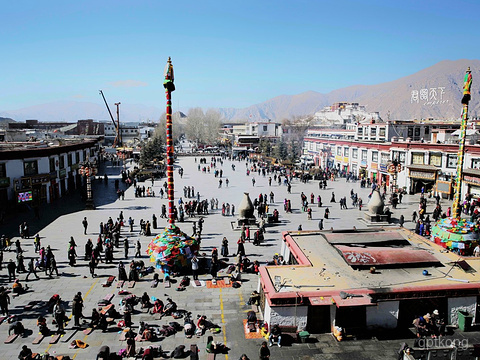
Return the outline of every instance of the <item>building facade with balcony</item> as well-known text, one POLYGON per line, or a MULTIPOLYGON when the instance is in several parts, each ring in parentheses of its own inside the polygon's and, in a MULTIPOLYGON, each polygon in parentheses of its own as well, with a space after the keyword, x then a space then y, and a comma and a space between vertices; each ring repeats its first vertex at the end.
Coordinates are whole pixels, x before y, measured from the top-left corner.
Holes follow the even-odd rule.
MULTIPOLYGON (((458 151, 458 144, 450 143, 451 144, 404 141, 379 142, 344 139, 337 139, 307 136, 304 141, 304 154, 313 157, 316 166, 334 168, 341 172, 351 173, 360 178, 368 179, 382 186, 390 187, 395 176, 398 188, 404 188, 410 193, 419 193, 421 189, 437 191, 446 197, 451 196, 452 182, 456 174, 458 151), (395 172, 390 172, 389 165, 396 159, 400 165, 395 172)), ((480 145, 466 145, 465 149, 464 172, 462 194, 467 192, 480 196, 480 145)))
POLYGON ((80 164, 88 159, 93 162, 98 160, 100 138, 96 139, 66 141, 55 144, 42 142, 14 143, 1 144, 0 153, 0 210, 5 211, 13 209, 15 205, 25 203, 37 206, 42 203, 49 203, 69 192, 79 188, 82 184, 81 176, 79 172, 80 164))

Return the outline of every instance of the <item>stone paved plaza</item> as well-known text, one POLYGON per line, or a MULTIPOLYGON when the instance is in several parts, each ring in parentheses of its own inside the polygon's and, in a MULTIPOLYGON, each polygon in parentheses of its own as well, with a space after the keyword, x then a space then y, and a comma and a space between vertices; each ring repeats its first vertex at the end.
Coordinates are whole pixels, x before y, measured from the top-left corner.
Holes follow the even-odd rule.
MULTIPOLYGON (((27 336, 9 344, 1 344, 0 359, 16 359, 23 344, 27 344, 34 352, 67 355, 77 359, 94 359, 100 346, 108 344, 114 352, 126 347, 125 341, 119 341, 120 334, 115 326, 105 333, 97 330, 87 336, 80 330, 73 335, 69 341, 50 345, 47 337, 38 345, 31 345, 37 334, 36 319, 45 309, 23 310, 24 305, 34 300, 47 300, 56 292, 70 304, 75 294, 81 290, 84 300, 84 315, 89 316, 99 300, 110 294, 115 294, 112 302, 117 306, 121 298, 114 282, 111 287, 102 287, 109 275, 117 276, 118 259, 127 263, 133 258, 135 241, 140 238, 144 262, 149 262, 145 252, 151 238, 163 230, 167 220, 160 218, 161 206, 167 201, 157 196, 165 179, 155 181, 154 188, 157 197, 135 198, 133 186, 126 191, 125 200, 117 200, 113 180, 119 177, 120 168, 107 164, 106 169, 109 179, 108 185, 97 181, 94 185, 94 195, 97 208, 93 211, 83 210, 84 206, 76 195, 69 196, 56 205, 43 208, 40 220, 35 220, 30 213, 10 218, 0 231, 17 239, 18 225, 25 220, 31 223, 32 232, 40 232, 42 246, 50 245, 56 256, 61 276, 50 279, 40 272, 40 281, 32 278, 27 282, 32 291, 11 299, 10 309, 12 314, 19 315, 27 330, 27 336), (90 277, 87 262, 83 260, 85 242, 89 238, 96 243, 99 223, 112 217, 115 221, 121 210, 127 220, 130 216, 135 219, 134 233, 130 233, 127 225, 122 231, 122 237, 127 236, 130 241, 129 259, 123 259, 123 246, 116 250, 114 265, 101 263, 94 278, 90 277), (153 230, 151 237, 139 236, 139 219, 152 221, 153 213, 157 216, 160 229, 153 230), (67 257, 67 245, 71 235, 75 238, 79 258, 75 267, 69 267, 67 257), (69 343, 76 338, 89 344, 86 349, 69 349, 69 343), (89 224, 87 235, 83 234, 82 219, 86 216, 89 224), (55 217, 67 208, 68 213, 55 217)), ((183 186, 194 186, 203 199, 218 198, 220 208, 223 202, 233 204, 238 208, 244 192, 249 192, 252 200, 261 193, 268 194, 273 190, 276 202, 270 207, 279 209, 281 224, 267 228, 264 244, 257 247, 250 243, 245 244, 247 256, 252 260, 258 259, 262 264, 271 259, 273 254, 280 251, 282 231, 297 229, 301 223, 303 230, 318 230, 318 219, 323 218, 325 205, 330 207, 330 218, 324 222, 324 228, 364 228, 368 226, 361 220, 363 210, 351 209, 350 190, 354 189, 367 205, 369 188, 360 188, 360 183, 347 183, 344 178, 328 183, 327 190, 319 190, 317 180, 304 184, 297 180, 293 181, 291 194, 287 194, 287 188, 277 183, 269 186, 267 177, 256 174, 246 175, 246 162, 232 162, 237 166, 234 172, 231 160, 225 160, 222 168, 224 181, 221 189, 213 173, 198 172, 195 157, 180 157, 175 165, 184 169, 183 179, 175 172, 175 202, 183 196, 183 186), (322 196, 323 208, 313 207, 313 220, 307 220, 307 214, 300 210, 300 195, 302 191, 309 197, 311 193, 322 196), (291 199, 293 212, 287 215, 283 210, 284 198, 291 199), (341 211, 338 201, 343 196, 347 196, 349 209, 341 211), (335 192, 337 203, 330 203, 331 191, 335 192), (225 178, 229 178, 229 187, 225 186, 225 178), (254 187, 251 178, 256 180, 254 187)), ((237 359, 245 352, 250 359, 257 359, 261 339, 245 339, 242 320, 246 318, 248 296, 258 285, 258 277, 246 273, 241 288, 225 288, 189 287, 183 292, 175 291, 177 283, 167 290, 161 282, 157 288, 150 288, 151 275, 137 283, 132 292, 140 297, 145 292, 163 300, 170 296, 181 308, 191 311, 193 315, 202 314, 221 327, 222 331, 214 336, 215 340, 225 343, 230 349, 228 354, 217 355, 217 359, 237 359)), ((395 359, 402 339, 371 339, 337 343, 330 334, 314 335, 309 343, 271 348, 271 359, 395 359)), ((213 247, 220 248, 223 236, 229 239, 231 255, 236 252, 236 242, 240 234, 231 227, 232 217, 224 217, 218 209, 205 216, 201 252, 209 255, 213 247)), ((182 331, 152 345, 160 344, 164 350, 170 352, 178 345, 196 343, 200 350, 200 359, 206 359, 205 349, 207 334, 199 338, 186 339, 182 331)), ((406 196, 394 213, 394 220, 404 213, 407 228, 413 228, 411 213, 417 209, 418 195, 406 196)), ((138 306, 132 318, 135 329, 142 320, 155 325, 167 324, 172 318, 155 320, 138 306)), ((33 238, 20 240, 27 259, 35 256, 33 238)), ((187 234, 192 234, 192 220, 187 217, 185 223, 176 223, 187 234)), ((472 343, 478 343, 479 333, 456 334, 472 343)), ((10 286, 5 265, 0 273, 2 285, 10 286)), ((7 339, 8 325, 5 321, 0 327, 0 338, 7 339)), ((13 251, 4 253, 4 264, 16 256, 13 251)), ((66 338, 72 334, 73 320, 67 324, 66 338)), ((49 329, 56 329, 51 323, 52 315, 47 314, 49 329)), ((211 275, 201 275, 199 280, 209 280, 211 275)), ((433 199, 429 199, 429 212, 433 209, 433 199)), ((25 280, 25 274, 19 274, 20 281, 25 280)), ((139 185, 151 186, 150 180, 139 185)), ((149 345, 137 342, 137 347, 149 345)), ((234 263, 232 255, 227 262, 234 263)), ((67 316, 72 313, 68 307, 67 316)))

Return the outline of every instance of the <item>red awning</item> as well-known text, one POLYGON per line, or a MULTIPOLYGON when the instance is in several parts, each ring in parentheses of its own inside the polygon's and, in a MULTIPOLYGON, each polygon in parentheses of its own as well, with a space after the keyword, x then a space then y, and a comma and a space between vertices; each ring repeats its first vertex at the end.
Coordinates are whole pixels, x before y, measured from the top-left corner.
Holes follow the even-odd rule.
POLYGON ((424 250, 416 250, 411 247, 405 248, 377 247, 366 247, 364 248, 339 245, 334 246, 340 251, 343 257, 348 264, 354 266, 386 265, 405 264, 438 263, 438 259, 428 252, 424 250))

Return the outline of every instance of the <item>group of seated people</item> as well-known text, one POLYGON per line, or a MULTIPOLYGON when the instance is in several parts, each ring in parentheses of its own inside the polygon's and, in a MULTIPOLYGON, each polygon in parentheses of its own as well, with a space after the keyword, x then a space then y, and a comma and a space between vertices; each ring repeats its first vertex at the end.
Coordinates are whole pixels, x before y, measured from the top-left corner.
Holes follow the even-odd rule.
POLYGON ((439 336, 445 336, 445 331, 446 325, 444 319, 440 315, 439 310, 434 310, 432 314, 428 313, 415 319, 413 322, 417 332, 417 337, 430 337, 435 338, 439 336))
POLYGON ((141 339, 147 341, 151 341, 154 337, 155 334, 153 330, 148 324, 143 321, 140 322, 139 334, 141 335, 141 339))
POLYGON ((283 256, 281 255, 275 254, 273 257, 272 261, 270 261, 266 264, 269 265, 287 265, 286 261, 285 261, 283 256))
POLYGON ((151 314, 159 314, 163 317, 164 316, 172 315, 173 312, 177 311, 177 305, 171 298, 167 298, 167 302, 164 306, 164 303, 159 299, 154 300, 153 309, 151 310, 151 314))

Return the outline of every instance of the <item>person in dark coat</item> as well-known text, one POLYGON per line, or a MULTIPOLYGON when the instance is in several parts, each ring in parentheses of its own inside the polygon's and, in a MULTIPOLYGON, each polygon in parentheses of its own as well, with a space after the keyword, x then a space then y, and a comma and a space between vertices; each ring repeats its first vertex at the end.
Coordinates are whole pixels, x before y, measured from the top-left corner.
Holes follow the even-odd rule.
POLYGON ((267 346, 267 342, 265 341, 263 342, 262 343, 259 352, 259 359, 262 360, 269 360, 270 358, 270 351, 268 347, 267 346))
POLYGON ((236 255, 241 254, 241 256, 245 256, 244 239, 240 238, 239 239, 237 242, 237 251, 236 255))
POLYGON ((221 255, 224 257, 228 257, 229 253, 228 246, 228 241, 226 237, 224 237, 222 241, 221 251, 221 255))
POLYGON ((118 269, 118 280, 121 281, 126 281, 128 280, 124 264, 122 263, 124 262, 119 262, 118 269))

